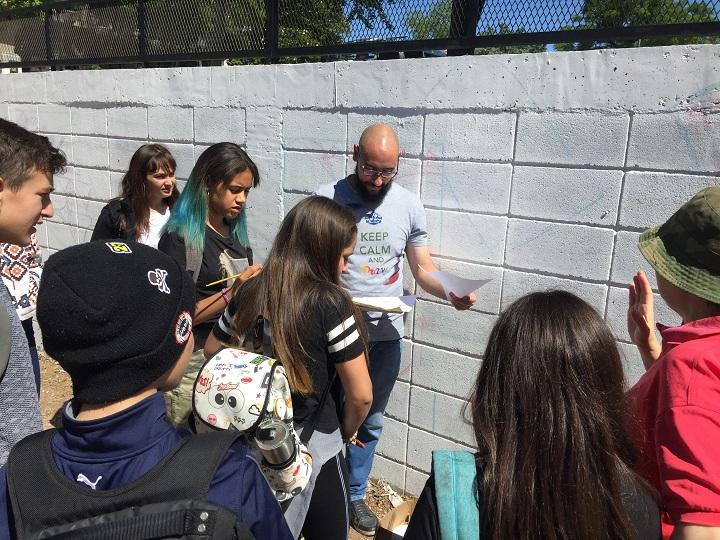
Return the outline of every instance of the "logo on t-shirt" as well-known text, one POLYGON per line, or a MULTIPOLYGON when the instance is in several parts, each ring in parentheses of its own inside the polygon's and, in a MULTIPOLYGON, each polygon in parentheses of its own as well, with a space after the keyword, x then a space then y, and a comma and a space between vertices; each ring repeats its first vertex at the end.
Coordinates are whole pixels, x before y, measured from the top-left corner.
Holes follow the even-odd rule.
POLYGON ((381 223, 382 221, 382 216, 376 212, 374 211, 365 216, 365 222, 371 225, 376 225, 381 223))
POLYGON ((89 487, 93 490, 97 490, 97 485, 103 477, 99 475, 95 481, 95 482, 90 481, 88 477, 83 473, 79 473, 76 480, 78 482, 83 483, 89 487))

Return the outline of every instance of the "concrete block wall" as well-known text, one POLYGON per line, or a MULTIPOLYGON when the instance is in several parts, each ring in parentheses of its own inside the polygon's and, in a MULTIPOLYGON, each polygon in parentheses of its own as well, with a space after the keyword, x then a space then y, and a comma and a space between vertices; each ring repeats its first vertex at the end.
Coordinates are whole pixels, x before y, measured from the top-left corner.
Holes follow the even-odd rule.
MULTIPOLYGON (((56 215, 38 230, 46 254, 87 239, 104 201, 118 193, 118 183, 133 151, 146 140, 166 144, 178 160, 178 178, 186 179, 196 158, 211 143, 227 139, 244 145, 258 164, 263 182, 249 197, 250 240, 262 262, 284 213, 318 185, 340 177, 353 170, 352 147, 367 124, 383 120, 395 126, 403 143, 398 182, 419 195, 427 210, 431 250, 440 269, 491 282, 478 291, 478 301, 473 310, 459 314, 447 303, 415 288, 412 278, 406 275, 405 286, 419 295, 416 309, 407 319, 401 373, 388 407, 388 419, 373 473, 399 488, 417 494, 428 475, 432 448, 472 448, 472 430, 463 417, 463 407, 473 385, 488 334, 501 309, 528 291, 551 288, 568 289, 590 302, 608 321, 623 353, 630 383, 642 374, 642 365, 625 329, 626 285, 637 268, 649 269, 635 247, 639 232, 662 221, 700 188, 719 182, 720 160, 720 45, 582 52, 304 65, 53 72, 0 76, 0 115, 47 135, 66 152, 71 166, 54 180, 56 215)), ((659 301, 658 320, 672 325, 678 319, 659 301)))

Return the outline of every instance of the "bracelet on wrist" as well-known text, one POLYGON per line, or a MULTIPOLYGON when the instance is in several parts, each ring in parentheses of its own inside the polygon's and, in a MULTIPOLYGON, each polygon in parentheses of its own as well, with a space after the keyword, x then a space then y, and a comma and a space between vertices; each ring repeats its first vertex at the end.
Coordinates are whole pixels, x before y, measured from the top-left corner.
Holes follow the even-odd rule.
POLYGON ((228 294, 228 289, 223 289, 221 292, 221 296, 223 299, 226 305, 228 305, 230 301, 230 298, 228 294))
POLYGON ((357 432, 354 433, 354 434, 348 437, 344 438, 344 443, 347 444, 355 444, 355 443, 357 439, 357 432))

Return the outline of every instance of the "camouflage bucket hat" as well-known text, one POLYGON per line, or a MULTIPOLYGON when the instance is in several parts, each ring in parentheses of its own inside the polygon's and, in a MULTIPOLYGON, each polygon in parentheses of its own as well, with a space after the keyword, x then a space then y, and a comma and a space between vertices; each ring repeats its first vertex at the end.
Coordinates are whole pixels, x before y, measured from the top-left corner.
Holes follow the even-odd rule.
POLYGON ((694 295, 720 305, 720 186, 704 188, 684 205, 661 226, 649 229, 642 233, 639 240, 639 249, 652 267, 668 281, 680 288, 694 295))

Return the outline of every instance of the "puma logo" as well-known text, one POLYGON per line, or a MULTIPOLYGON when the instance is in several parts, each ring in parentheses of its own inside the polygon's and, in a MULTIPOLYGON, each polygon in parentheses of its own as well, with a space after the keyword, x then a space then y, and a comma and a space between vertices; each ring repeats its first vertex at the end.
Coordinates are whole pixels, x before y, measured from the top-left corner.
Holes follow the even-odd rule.
POLYGON ((98 476, 98 477, 95 482, 91 482, 83 473, 79 473, 76 480, 78 482, 84 483, 92 489, 95 490, 98 483, 102 478, 102 476, 98 476))

